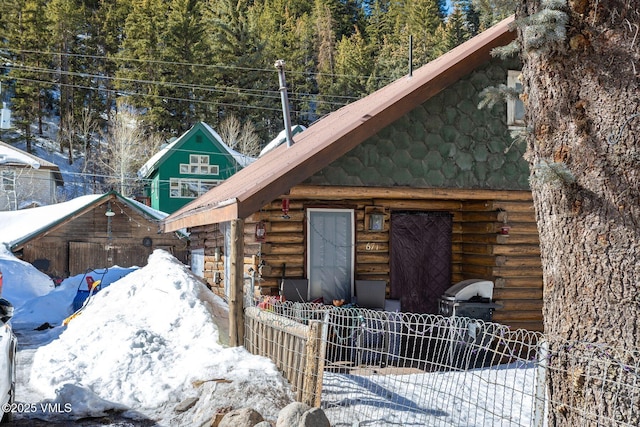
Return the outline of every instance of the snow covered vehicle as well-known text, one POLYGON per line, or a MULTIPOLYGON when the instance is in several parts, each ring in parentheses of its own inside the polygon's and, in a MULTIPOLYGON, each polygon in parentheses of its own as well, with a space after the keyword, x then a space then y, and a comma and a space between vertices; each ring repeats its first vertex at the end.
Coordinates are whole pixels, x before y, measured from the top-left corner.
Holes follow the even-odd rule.
MULTIPOLYGON (((14 309, 11 303, 4 298, 0 298, 0 405, 3 410, 0 414, 0 423, 8 423, 13 420, 12 407, 15 397, 16 373, 16 357, 17 339, 10 324, 14 309)), ((0 272, 0 295, 2 290, 2 272, 0 272)))

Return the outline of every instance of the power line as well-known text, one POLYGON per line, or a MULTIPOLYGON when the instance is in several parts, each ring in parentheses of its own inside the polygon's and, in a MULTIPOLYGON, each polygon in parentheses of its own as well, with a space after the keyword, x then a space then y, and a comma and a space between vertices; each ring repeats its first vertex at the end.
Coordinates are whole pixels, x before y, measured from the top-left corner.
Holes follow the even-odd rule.
MULTIPOLYGON (((231 107, 255 109, 260 110, 281 112, 281 108, 273 108, 250 105, 251 104, 238 104, 216 101, 209 101, 194 99, 190 99, 150 94, 131 93, 114 89, 98 88, 73 84, 57 83, 26 78, 16 77, 14 80, 36 83, 43 83, 54 84, 67 87, 71 87, 79 89, 93 90, 97 90, 118 95, 129 96, 135 96, 157 98, 169 100, 194 103, 212 105, 218 105, 231 107)), ((301 111, 293 111, 300 114, 305 114, 301 111)))
MULTIPOLYGON (((103 59, 115 62, 137 62, 154 64, 175 65, 197 67, 215 68, 229 70, 264 72, 272 73, 277 72, 272 68, 268 69, 225 65, 218 65, 194 63, 136 58, 119 56, 111 56, 82 54, 21 49, 7 47, 5 50, 16 53, 29 53, 43 55, 75 57, 95 59, 103 59)), ((372 79, 383 81, 390 81, 394 79, 387 77, 378 77, 371 75, 356 75, 340 74, 320 72, 307 72, 291 70, 287 70, 288 74, 307 76, 324 76, 331 77, 372 79)))
MULTIPOLYGON (((260 96, 267 98, 280 99, 280 92, 275 90, 246 89, 237 87, 228 87, 193 84, 136 79, 119 77, 114 77, 78 72, 57 70, 46 68, 42 68, 19 65, 14 65, 12 68, 29 72, 71 76, 87 79, 108 80, 116 82, 124 82, 157 85, 178 88, 202 90, 212 92, 219 92, 225 94, 233 94, 239 92, 246 92, 250 96, 260 96)), ((299 101, 308 101, 305 97, 317 97, 319 94, 292 92, 293 99, 299 101)), ((345 103, 332 102, 314 98, 314 102, 325 104, 344 106, 345 103)), ((357 100, 357 97, 340 95, 330 95, 330 97, 336 99, 357 100)), ((50 84, 62 84, 60 83, 51 81, 50 84)), ((50 82, 47 80, 40 80, 43 82, 50 82)))

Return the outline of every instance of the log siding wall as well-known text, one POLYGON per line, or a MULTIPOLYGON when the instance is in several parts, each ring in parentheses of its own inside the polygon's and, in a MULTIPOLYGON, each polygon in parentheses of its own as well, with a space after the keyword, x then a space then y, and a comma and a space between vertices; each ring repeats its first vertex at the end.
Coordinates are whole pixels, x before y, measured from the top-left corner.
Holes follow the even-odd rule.
POLYGON ((180 238, 174 233, 158 233, 158 224, 149 220, 127 205, 118 201, 111 200, 113 210, 115 214, 110 220, 105 215, 107 201, 80 215, 69 219, 27 242, 22 246, 15 248, 16 255, 25 261, 39 266, 43 272, 53 277, 66 277, 83 273, 89 268, 103 268, 117 265, 121 267, 145 266, 149 255, 156 249, 164 249, 171 253, 182 262, 186 262, 188 257, 188 243, 186 238, 180 238), (143 244, 145 238, 150 239, 148 247, 143 244), (41 267, 42 261, 46 261, 47 269, 41 267))
MULTIPOLYGON (((421 193, 412 189, 400 190, 384 188, 367 190, 367 196, 377 192, 376 197, 362 197, 357 189, 326 187, 297 187, 291 190, 288 217, 283 217, 281 199, 276 200, 246 219, 244 228, 245 262, 245 273, 249 274, 251 269, 257 272, 256 295, 276 295, 282 275, 292 278, 306 277, 306 249, 305 210, 309 208, 354 208, 356 229, 355 279, 381 279, 389 283, 389 216, 394 211, 435 211, 448 212, 453 215, 452 258, 452 284, 465 279, 478 278, 494 281, 494 299, 504 306, 494 312, 493 320, 518 328, 537 330, 542 329, 542 272, 536 223, 530 193, 521 191, 495 192, 495 199, 478 199, 494 193, 465 190, 421 193), (386 211, 384 231, 379 232, 365 231, 365 209, 368 205, 384 207, 386 211), (255 228, 258 221, 264 221, 266 229, 266 242, 255 242, 255 228), (503 226, 509 226, 509 234, 500 234, 503 226)), ((213 258, 213 247, 222 245, 223 238, 216 225, 191 228, 191 248, 205 248, 205 278, 219 294, 224 295, 223 284, 212 283, 213 271, 223 274, 223 260, 216 262, 213 258)))

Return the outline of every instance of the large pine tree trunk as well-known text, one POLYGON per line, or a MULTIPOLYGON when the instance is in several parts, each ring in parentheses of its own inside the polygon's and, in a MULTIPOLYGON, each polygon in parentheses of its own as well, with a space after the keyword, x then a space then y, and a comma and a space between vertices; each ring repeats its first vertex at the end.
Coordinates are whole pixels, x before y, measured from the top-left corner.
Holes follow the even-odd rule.
MULTIPOLYGON (((532 166, 531 184, 539 229, 544 279, 544 332, 564 340, 608 344, 629 349, 640 348, 640 151, 640 87, 640 0, 626 2, 577 0, 562 9, 569 17, 566 38, 558 43, 546 43, 539 49, 532 49, 526 40, 532 28, 520 27, 520 39, 523 43, 523 81, 529 126, 532 132, 528 137, 528 159, 532 166)), ((583 367, 566 366, 567 372, 551 376, 551 400, 568 402, 569 408, 585 408, 609 416, 618 410, 628 422, 638 417, 638 407, 620 407, 620 402, 593 399, 588 387, 602 387, 584 380, 583 367)), ((582 425, 581 416, 564 405, 550 407, 551 425, 582 425)), ((521 18, 541 10, 541 2, 525 0, 517 15, 521 18)))

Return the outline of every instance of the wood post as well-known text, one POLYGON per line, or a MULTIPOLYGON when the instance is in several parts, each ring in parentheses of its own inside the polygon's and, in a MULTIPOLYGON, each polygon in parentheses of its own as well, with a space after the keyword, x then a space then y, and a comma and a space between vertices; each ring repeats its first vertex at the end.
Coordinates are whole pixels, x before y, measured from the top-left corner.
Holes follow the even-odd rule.
POLYGON ((242 346, 244 343, 244 314, 243 299, 244 277, 244 241, 243 237, 244 223, 243 219, 235 219, 231 221, 231 231, 229 260, 230 264, 230 275, 229 279, 230 283, 229 308, 229 324, 230 346, 242 346))
POLYGON ((323 343, 323 336, 322 323, 317 321, 311 321, 309 324, 309 331, 306 344, 306 362, 304 370, 302 402, 313 407, 319 407, 320 403, 321 383, 323 378, 322 371, 324 368, 324 352, 320 350, 323 343))

